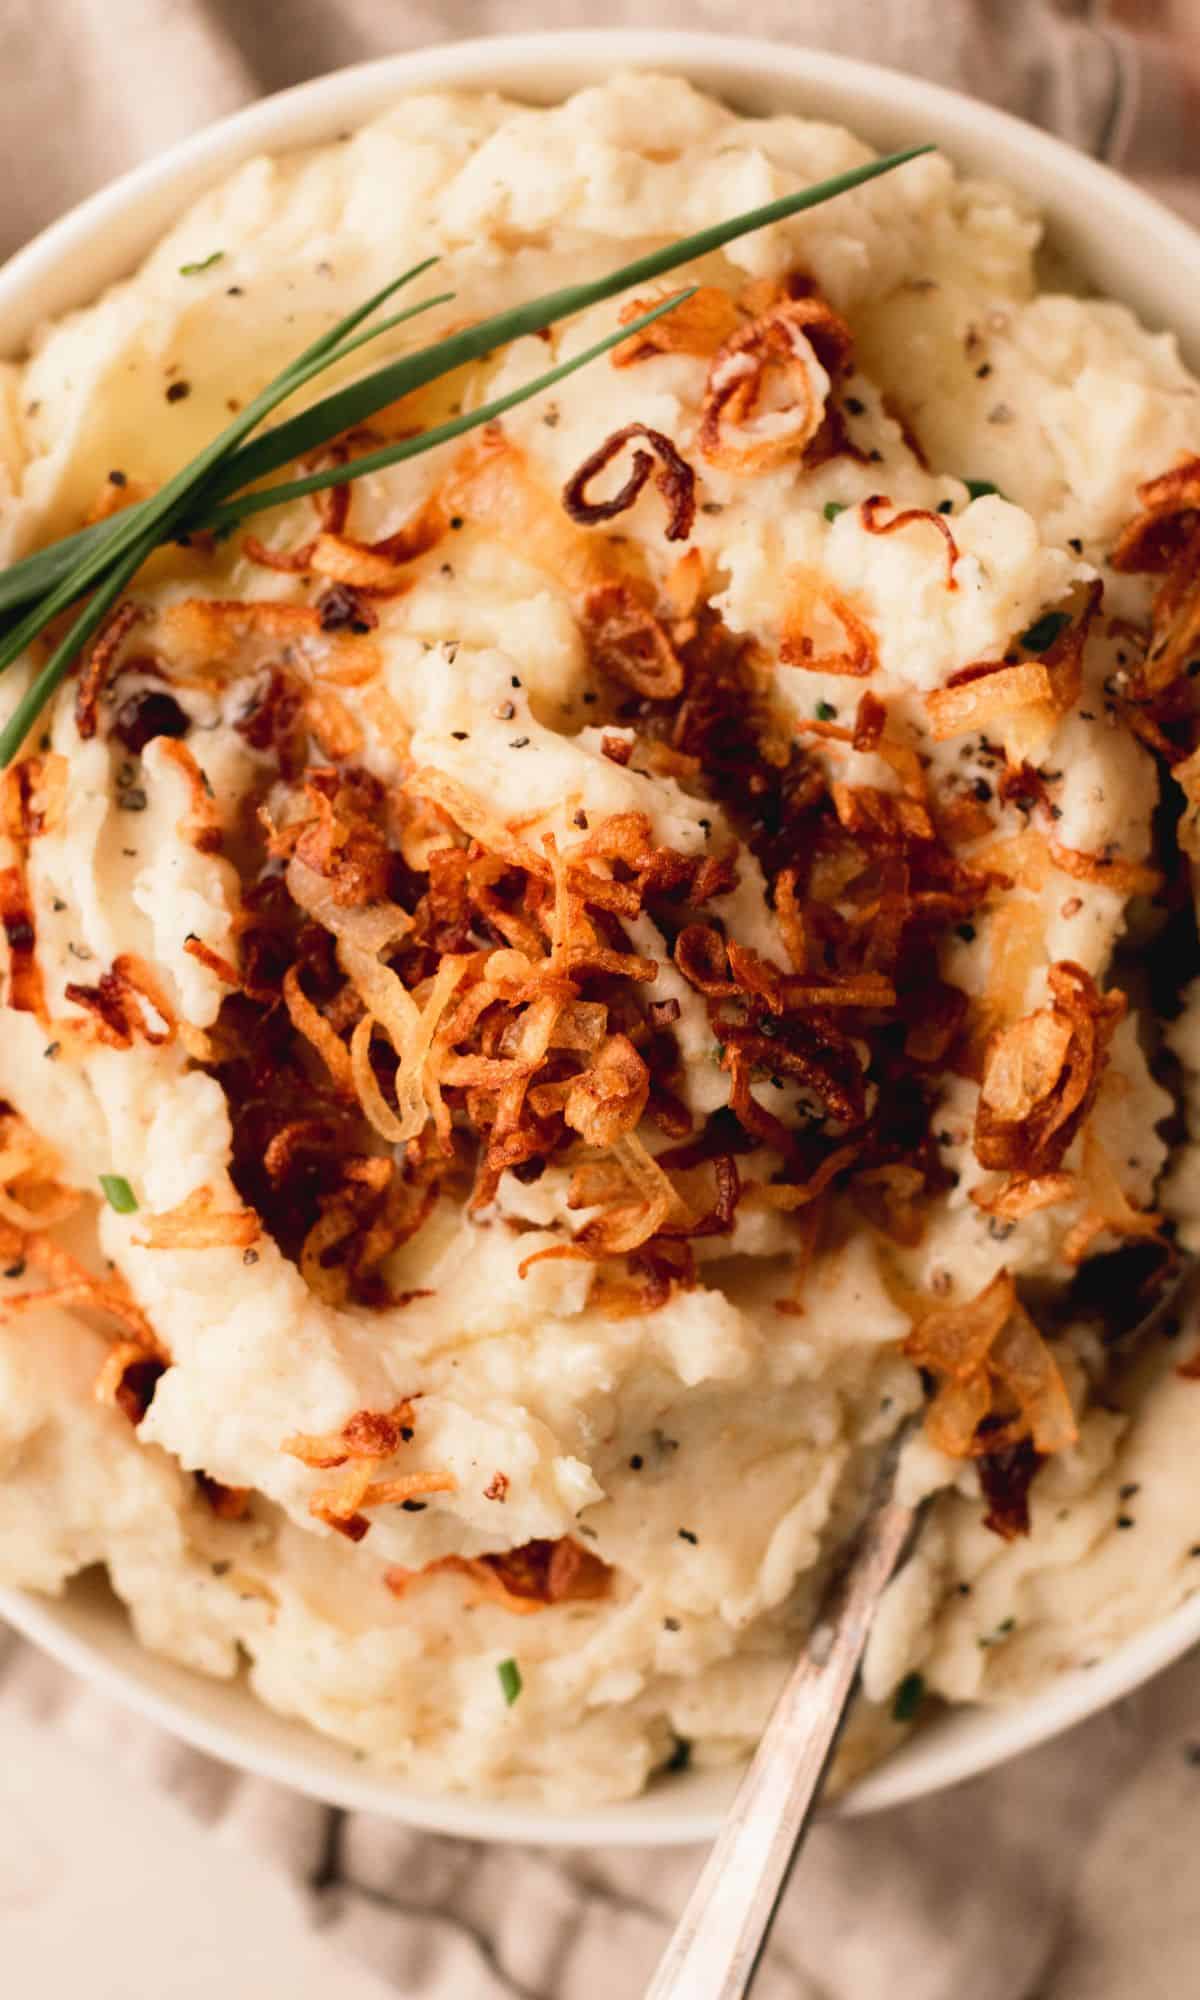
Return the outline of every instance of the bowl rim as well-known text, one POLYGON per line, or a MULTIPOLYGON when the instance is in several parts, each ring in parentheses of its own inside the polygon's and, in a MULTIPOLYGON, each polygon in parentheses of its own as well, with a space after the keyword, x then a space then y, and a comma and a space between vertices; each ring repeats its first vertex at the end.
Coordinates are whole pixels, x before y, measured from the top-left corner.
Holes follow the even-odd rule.
MULTIPOLYGON (((248 158, 329 139, 415 89, 491 87, 534 102, 548 102, 622 68, 679 72, 704 89, 761 111, 771 100, 849 124, 882 145, 903 143, 927 129, 957 162, 1014 183, 1035 199, 1054 236, 1070 253, 1079 214, 1098 209, 1113 243, 1138 242, 1144 262, 1134 284, 1144 317, 1170 327, 1188 319, 1185 288, 1171 289, 1181 264, 1200 274, 1200 236, 1151 196, 1069 145, 1009 114, 933 83, 824 51, 751 38, 688 31, 587 29, 477 38, 384 57, 326 74, 252 103, 129 171, 48 226, 0 270, 5 350, 20 353, 41 321, 95 298, 104 285, 132 269, 188 202, 248 158)), ((431 1830, 473 1838, 561 1845, 676 1845, 710 1838, 723 1817, 709 1774, 689 1774, 636 1799, 566 1812, 454 1794, 425 1794, 386 1771, 372 1771, 341 1751, 344 1770, 331 1771, 328 1744, 300 1724, 295 1748, 274 1741, 255 1697, 241 1693, 245 1717, 222 1723, 202 1714, 205 1678, 141 1650, 127 1631, 90 1637, 74 1612, 72 1589, 60 1600, 0 1587, 0 1615, 72 1671, 183 1740, 229 1764, 332 1804, 371 1811, 431 1830), (173 1691, 176 1675, 197 1693, 173 1691)), ((1199 1593, 1125 1641, 1094 1668, 1065 1673, 1019 1705, 958 1711, 933 1724, 849 1790, 835 1810, 851 1815, 896 1806, 969 1778, 1056 1735, 1121 1696, 1200 1642, 1199 1593)), ((1083 231, 1089 268, 1103 267, 1107 253, 1100 233, 1083 231)), ((1200 306, 1192 306, 1189 344, 1200 355, 1200 306)))

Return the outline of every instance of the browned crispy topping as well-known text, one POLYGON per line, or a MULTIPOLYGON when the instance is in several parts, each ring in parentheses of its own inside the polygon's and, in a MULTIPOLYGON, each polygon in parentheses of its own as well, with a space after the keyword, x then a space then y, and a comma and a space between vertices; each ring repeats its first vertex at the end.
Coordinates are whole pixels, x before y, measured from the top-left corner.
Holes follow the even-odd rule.
POLYGON ((127 1049, 140 1038, 155 1047, 170 1042, 176 1034, 177 1018, 162 984, 146 962, 136 954, 122 953, 94 986, 69 981, 64 989, 65 997, 88 1013, 94 1038, 114 1048, 127 1049))
MULTIPOLYGON (((99 1279, 47 1231, 75 1207, 77 1199, 61 1188, 42 1189, 31 1196, 18 1173, 8 1184, 26 1196, 19 1201, 13 1193, 5 1194, 0 1223, 0 1253, 7 1262, 30 1264, 50 1280, 45 1288, 8 1294, 3 1300, 3 1317, 16 1317, 54 1307, 70 1310, 85 1308, 117 1321, 128 1338, 116 1352, 128 1360, 132 1350, 165 1363, 169 1357, 119 1275, 99 1279), (44 1205, 41 1214, 29 1212, 30 1198, 44 1205)), ((105 1400, 113 1400, 115 1384, 105 1400)))
POLYGON ((1133 516, 1121 532, 1110 554, 1112 568, 1127 573, 1164 573, 1170 571, 1187 550, 1200 521, 1200 456, 1188 456, 1164 473, 1138 486, 1141 511, 1133 516))
POLYGON ((36 956, 36 933, 32 905, 23 864, 0 868, 0 916, 9 950, 9 970, 6 1003, 13 1010, 43 1017, 45 1012, 43 983, 36 956))
POLYGON ((480 1595, 516 1615, 527 1615, 561 1603, 597 1600, 609 1594, 614 1573, 609 1566, 570 1537, 553 1540, 536 1540, 501 1553, 468 1558, 453 1555, 441 1558, 414 1572, 396 1566, 386 1571, 385 1582, 394 1595, 403 1596, 422 1579, 445 1573, 460 1574, 470 1581, 480 1595))
POLYGON ((324 1435, 294 1434, 285 1440, 281 1448, 315 1470, 339 1468, 352 1459, 382 1461, 392 1455, 400 1445, 411 1441, 415 1424, 415 1411, 412 1399, 405 1399, 387 1412, 358 1411, 351 1416, 338 1432, 324 1435))
POLYGON ((147 1219, 137 1240, 146 1247, 155 1249, 202 1250, 217 1248, 246 1248, 254 1244, 262 1234, 259 1218, 251 1211, 219 1204, 211 1189, 200 1188, 173 1209, 147 1219))
POLYGON ((660 621, 639 599, 632 584, 612 582, 595 586, 584 598, 583 620, 591 657, 596 669, 649 700, 664 701, 678 697, 683 689, 683 670, 677 653, 660 621))
POLYGON ((847 326, 825 301, 812 295, 780 301, 724 342, 710 365, 698 436, 701 453, 714 463, 745 474, 804 451, 818 438, 824 416, 824 403, 815 394, 809 366, 813 354, 835 381, 849 365, 853 339, 847 326), (767 407, 768 388, 784 381, 793 399, 784 407, 767 407))
POLYGON ((182 838, 200 853, 219 854, 223 844, 222 825, 210 786, 187 743, 165 735, 161 740, 161 754, 177 769, 188 790, 188 806, 178 828, 182 838))
POLYGON ((449 1471, 435 1469, 405 1472, 382 1478, 377 1476, 382 1467, 413 1440, 416 1422, 414 1400, 406 1399, 387 1412, 358 1411, 335 1433, 327 1435, 296 1434, 284 1440, 282 1450, 315 1470, 347 1468, 340 1482, 314 1491, 308 1504, 314 1517, 354 1540, 360 1540, 370 1526, 362 1510, 382 1505, 402 1505, 428 1495, 455 1491, 457 1482, 449 1471))
MULTIPOLYGON (((659 353, 682 353, 709 358, 738 328, 740 315, 733 297, 718 287, 702 286, 676 308, 612 350, 610 358, 613 367, 626 367, 659 353)), ((670 296, 667 291, 654 298, 642 297, 628 302, 620 309, 620 323, 628 324, 670 296)))
POLYGON ((667 503, 669 517, 665 533, 668 540, 688 539, 695 516, 695 473, 666 435, 641 423, 632 423, 614 432, 582 462, 563 490, 563 505, 572 519, 588 527, 614 518, 634 504, 653 472, 656 489, 667 503), (588 500, 587 487, 635 437, 643 437, 653 449, 634 451, 630 474, 618 491, 606 501, 588 500), (655 455, 660 462, 655 470, 655 455))
POLYGON ((231 962, 195 935, 190 935, 184 942, 184 950, 229 987, 238 987, 241 982, 239 971, 231 962))
POLYGON ((987 1045, 973 1143, 981 1166, 1031 1179, 1055 1174, 1094 1102, 1107 1061, 1112 1034, 1127 1010, 1124 995, 1117 991, 1101 996, 1089 975, 1075 964, 1063 962, 1050 966, 1047 976, 1052 1004, 993 1034, 987 1045))
MULTIPOLYGON (((317 607, 320 629, 328 633, 343 630, 365 633, 379 622, 366 600, 401 595, 410 588, 413 580, 407 566, 438 545, 450 526, 442 501, 436 497, 419 509, 414 517, 390 536, 368 543, 345 532, 352 492, 349 483, 314 497, 323 523, 319 532, 308 541, 290 550, 272 549, 251 533, 243 537, 243 553, 257 564, 277 571, 327 578, 330 582, 317 607)), ((339 451, 331 455, 345 461, 349 454, 339 451)))
POLYGON ((850 600, 815 572, 797 566, 790 571, 779 651, 781 664, 823 673, 858 678, 868 677, 878 666, 877 642, 870 626, 850 600), (822 645, 814 635, 814 624, 820 619, 834 622, 842 634, 841 645, 822 645))
POLYGON ((283 778, 292 782, 303 772, 307 759, 307 733, 304 721, 304 691, 300 684, 281 667, 269 669, 250 696, 245 708, 234 724, 236 731, 254 749, 271 756, 283 778))
POLYGON ((335 902, 354 908, 379 901, 386 895, 390 862, 386 828, 382 825, 383 787, 364 770, 310 769, 303 785, 309 812, 271 836, 271 852, 277 856, 293 856, 329 882, 335 902))
POLYGON ((940 1387, 927 1415, 927 1433, 937 1448, 955 1457, 991 1458, 1028 1441, 1042 1457, 1074 1443, 1077 1432, 1069 1396, 1053 1355, 1017 1296, 1011 1276, 1002 1269, 978 1296, 961 1304, 933 1308, 918 1319, 904 1347, 909 1358, 938 1377, 940 1387))
POLYGON ((141 607, 132 601, 126 601, 115 608, 103 625, 92 646, 82 673, 76 695, 76 725, 80 736, 86 740, 95 735, 100 697, 115 667, 120 650, 129 632, 143 615, 141 607))
POLYGON ((61 824, 67 803, 68 765, 66 758, 55 752, 24 757, 7 770, 0 785, 0 806, 5 830, 14 841, 23 844, 54 830, 61 824))
POLYGON ((950 677, 944 688, 934 690, 925 699, 934 738, 940 740, 983 728, 993 722, 1027 710, 1054 719, 1066 713, 1080 695, 1084 647, 1102 603, 1103 585, 1098 581, 1088 587, 1079 611, 1039 657, 1006 665, 1003 661, 986 661, 961 669, 950 677))
POLYGON ((893 503, 884 495, 872 495, 861 503, 860 515, 864 528, 873 535, 884 536, 898 532, 917 524, 927 524, 940 534, 946 546, 947 560, 947 590, 954 591, 958 588, 954 570, 960 553, 947 519, 936 511, 920 508, 908 508, 897 511, 889 521, 879 521, 880 510, 891 507, 893 503))

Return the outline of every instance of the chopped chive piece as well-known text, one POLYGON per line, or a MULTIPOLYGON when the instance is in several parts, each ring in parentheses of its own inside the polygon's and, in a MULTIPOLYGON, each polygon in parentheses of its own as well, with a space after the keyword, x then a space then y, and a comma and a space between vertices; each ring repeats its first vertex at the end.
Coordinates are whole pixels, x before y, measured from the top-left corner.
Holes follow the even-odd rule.
POLYGON ((837 710, 834 705, 823 700, 816 704, 815 714, 817 719, 823 721, 830 721, 836 718, 837 710))
POLYGON ((224 250, 218 250, 211 253, 204 259, 185 263, 179 267, 180 275, 189 276, 201 273, 211 268, 224 259, 224 250))
POLYGON ((118 1174, 102 1174, 99 1178, 101 1188, 110 1205, 116 1213, 127 1214, 137 1212, 138 1203, 128 1180, 118 1174))
POLYGON ((841 503, 834 501, 830 501, 825 504, 823 509, 824 517, 827 522, 833 522, 841 512, 846 511, 845 503, 841 503))
POLYGON ((506 1704, 510 1707, 516 1702, 522 1690, 523 1683, 520 1670, 515 1660, 509 1657, 497 1666, 497 1674, 506 1704))
POLYGON ((1000 490, 993 482, 968 478, 964 480, 970 499, 973 500, 990 495, 996 495, 1004 497, 1000 490))
POLYGON ((904 1723, 912 1720, 918 1711, 925 1697, 926 1687, 923 1675, 915 1671, 906 1675, 897 1688, 892 1705, 892 1718, 898 1723, 904 1723))
POLYGON ((1053 611, 1043 615, 1020 636, 1020 644, 1027 650, 1037 653, 1044 652, 1070 623, 1070 615, 1063 612, 1053 611))
POLYGON ((953 513, 953 501, 948 498, 939 502, 937 513, 944 515, 948 515, 953 513))

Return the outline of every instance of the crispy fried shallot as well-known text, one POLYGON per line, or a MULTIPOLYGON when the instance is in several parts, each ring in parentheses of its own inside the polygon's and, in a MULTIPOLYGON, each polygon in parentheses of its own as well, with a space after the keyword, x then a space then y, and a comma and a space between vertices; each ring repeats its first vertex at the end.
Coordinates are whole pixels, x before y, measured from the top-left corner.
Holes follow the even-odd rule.
POLYGON ((1062 1246, 1063 1261, 1075 1266, 1093 1251, 1097 1239, 1107 1236, 1117 1241, 1142 1240, 1158 1243, 1169 1261, 1174 1254, 1161 1232, 1163 1217, 1155 1212, 1135 1209, 1120 1186, 1107 1153, 1091 1125, 1085 1126, 1082 1141, 1083 1162, 1076 1189, 1085 1202, 1085 1212, 1067 1233, 1062 1246))
POLYGON ((453 1555, 440 1558, 415 1571, 394 1566, 384 1574, 388 1590, 402 1598, 420 1581, 441 1574, 461 1575, 475 1587, 477 1595, 514 1614, 527 1615, 561 1603, 595 1601, 609 1595, 614 1574, 609 1566, 571 1537, 555 1540, 536 1540, 503 1552, 470 1558, 453 1555))
POLYGON ((240 974, 231 961, 193 934, 185 938, 183 950, 225 985, 236 988, 241 984, 240 974))
POLYGON ((346 1469, 341 1482, 315 1490, 308 1504, 313 1516, 357 1541, 369 1527, 362 1510, 381 1505, 399 1505, 436 1493, 454 1492, 457 1482, 449 1471, 432 1469, 397 1474, 386 1478, 375 1477, 381 1468, 413 1439, 416 1419, 413 1399, 405 1399, 387 1412, 358 1411, 336 1433, 325 1435, 295 1434, 284 1440, 281 1449, 312 1469, 346 1469))
POLYGON ((130 631, 145 615, 141 605, 127 600, 116 607, 105 621, 91 646, 76 692, 75 717, 77 730, 82 739, 87 740, 96 734, 100 698, 112 674, 122 647, 130 631))
POLYGON ((1011 664, 986 660, 953 673, 946 685, 927 694, 926 705, 933 737, 939 741, 983 728, 995 722, 1030 714, 1052 724, 1070 708, 1080 694, 1084 648, 1102 602, 1103 584, 1098 581, 1089 586, 1080 610, 1039 657, 1011 664))
POLYGON ((210 785, 187 744, 175 738, 165 736, 159 739, 159 751, 178 771, 188 790, 188 807, 178 826, 181 838, 198 852, 208 854, 220 853, 223 840, 222 825, 210 785))
POLYGON ((140 1422, 170 1357, 119 1275, 99 1279, 47 1232, 76 1211, 81 1197, 59 1180, 60 1164, 52 1148, 12 1111, 0 1113, 0 1259, 11 1266, 10 1277, 20 1277, 30 1265, 50 1280, 43 1289, 9 1293, 0 1304, 0 1320, 39 1313, 49 1308, 97 1313, 115 1321, 124 1334, 109 1350, 92 1390, 98 1401, 119 1407, 134 1425, 140 1422))
POLYGON ((10 1318, 51 1308, 92 1310, 115 1319, 143 1352, 163 1360, 169 1358, 145 1315, 133 1301, 122 1279, 116 1275, 103 1279, 96 1278, 81 1261, 42 1229, 24 1230, 6 1221, 0 1224, 0 1246, 6 1259, 25 1260, 50 1280, 46 1289, 8 1294, 0 1307, 0 1317, 10 1318))
POLYGON ((591 657, 597 670, 651 701, 674 700, 683 690, 683 669, 677 653, 661 621, 646 607, 633 583, 607 582, 588 591, 583 599, 582 621, 591 657))
POLYGON ((1034 1180, 1057 1172, 1068 1149, 1092 1108, 1107 1062, 1111 1037, 1127 1009, 1123 993, 1100 994, 1088 972, 1067 960, 1047 969, 1051 1004, 994 1033, 987 1046, 975 1126, 974 1149, 982 1166, 1034 1180))
POLYGON ((788 576, 779 654, 782 665, 855 678, 868 677, 878 666, 877 642, 869 624, 844 594, 836 591, 826 578, 801 566, 793 566, 788 576))
POLYGON ((805 451, 818 436, 825 413, 825 382, 846 371, 852 350, 852 337, 846 324, 821 298, 809 296, 780 302, 726 340, 710 363, 698 434, 699 450, 713 463, 742 474, 757 471, 805 451), (785 403, 768 401, 768 391, 783 382, 792 399, 785 403))
MULTIPOLYGON (((277 570, 303 573, 328 579, 334 589, 346 589, 365 599, 399 596, 412 587, 413 577, 408 565, 434 548, 448 531, 448 516, 437 497, 421 508, 413 519, 391 535, 369 543, 326 527, 311 540, 290 551, 271 550, 252 534, 245 537, 242 549, 253 562, 277 570)), ((321 615, 321 629, 327 632, 345 628, 330 615, 328 604, 321 615)), ((351 629, 370 630, 371 622, 351 616, 344 623, 351 629)))
POLYGON ((332 627, 324 621, 320 606, 260 600, 222 600, 197 597, 174 601, 158 612, 153 631, 154 653, 175 678, 222 687, 236 671, 239 678, 250 670, 284 664, 308 677, 336 686, 358 686, 376 678, 382 659, 375 641, 347 626, 332 627))
POLYGON ((695 473, 667 435, 642 423, 631 423, 610 434, 582 463, 563 489, 563 506, 572 520, 589 527, 612 519, 634 505, 653 472, 655 486, 667 504, 669 518, 665 532, 667 540, 687 540, 695 518, 695 473), (644 438, 652 450, 634 450, 630 474, 618 491, 607 500, 588 500, 587 490, 592 481, 618 456, 631 439, 644 438))
POLYGON ((917 1320, 904 1345, 907 1357, 939 1378, 940 1387, 926 1414, 926 1431, 932 1445, 954 1457, 977 1457, 1007 1449, 1028 1437, 1043 1456, 1073 1445, 1077 1432, 1070 1399, 1051 1351, 1017 1297, 1011 1274, 1002 1269, 977 1297, 957 1305, 935 1307, 917 1320))
POLYGON ((69 765, 66 758, 57 752, 26 756, 8 768, 0 785, 0 810, 5 830, 14 841, 24 844, 61 826, 66 810, 69 765))
MULTIPOLYGON (((738 307, 731 295, 717 286, 700 286, 690 298, 610 351, 611 365, 621 369, 660 353, 677 353, 709 358, 739 327, 738 307)), ((619 311, 619 322, 627 325, 671 296, 665 292, 653 298, 643 297, 627 302, 619 311)))
POLYGON ((9 957, 6 1003, 12 1010, 45 1018, 44 986, 36 955, 36 933, 33 909, 24 865, 20 863, 0 868, 0 922, 3 926, 9 957))
POLYGON ((402 1444, 411 1442, 415 1424, 414 1400, 406 1397, 388 1412, 356 1411, 337 1432, 319 1435, 296 1432, 283 1441, 281 1449, 313 1469, 338 1469, 352 1459, 382 1462, 394 1454, 402 1444))
POLYGON ((160 981, 146 961, 136 954, 122 953, 94 986, 69 981, 64 988, 65 997, 86 1012, 93 1038, 115 1048, 130 1049, 139 1038, 156 1047, 173 1041, 177 1027, 177 1017, 160 981))
POLYGON ((955 570, 959 555, 958 547, 946 517, 934 510, 919 508, 907 508, 896 511, 887 521, 880 521, 880 511, 892 507, 892 501, 884 495, 872 495, 861 503, 859 513, 863 527, 870 534, 880 536, 891 535, 917 524, 928 524, 940 535, 945 545, 947 564, 947 590, 954 591, 958 588, 955 570))
POLYGON ((1185 456, 1168 471, 1138 486, 1139 509, 1120 533, 1109 557, 1112 568, 1125 573, 1165 573, 1173 568, 1181 554, 1185 552, 1200 521, 1200 456, 1185 456))
POLYGON ((202 1186, 172 1209, 148 1217, 136 1242, 149 1249, 202 1250, 217 1248, 245 1248, 257 1242, 262 1232, 259 1218, 252 1211, 220 1205, 212 1190, 202 1186))

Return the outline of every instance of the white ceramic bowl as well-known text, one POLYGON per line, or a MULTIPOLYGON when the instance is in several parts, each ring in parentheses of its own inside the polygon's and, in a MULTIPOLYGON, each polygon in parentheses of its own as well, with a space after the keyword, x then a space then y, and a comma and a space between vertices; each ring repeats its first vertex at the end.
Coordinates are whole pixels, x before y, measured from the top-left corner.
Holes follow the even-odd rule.
MULTIPOLYGON (((497 89, 531 101, 551 102, 624 66, 676 71, 747 112, 793 111, 848 125, 882 148, 935 140, 962 166, 1007 180, 1041 207, 1058 247, 1103 291, 1132 305, 1152 326, 1176 328, 1194 366, 1200 363, 1200 238, 1151 199, 1070 148, 1017 120, 925 83, 811 50, 696 33, 547 33, 463 43, 349 69, 266 100, 191 139, 83 204, 18 254, 0 275, 0 325, 6 345, 16 354, 40 320, 86 302, 130 270, 189 201, 251 155, 329 139, 414 89, 445 86, 497 89)), ((634 1801, 568 1814, 454 1797, 431 1797, 362 1764, 345 1749, 259 1706, 243 1685, 213 1682, 143 1652, 110 1594, 94 1578, 81 1580, 61 1602, 0 1590, 0 1614, 69 1667, 183 1739, 233 1764, 328 1801, 468 1837, 573 1844, 671 1844, 710 1838, 732 1791, 735 1774, 684 1773, 634 1801)), ((868 1811, 902 1802, 968 1777, 1052 1736, 1129 1690, 1200 1641, 1199 1595, 1094 1669, 1061 1677, 1038 1696, 1009 1709, 961 1710, 928 1727, 841 1801, 844 1813, 868 1811)))

